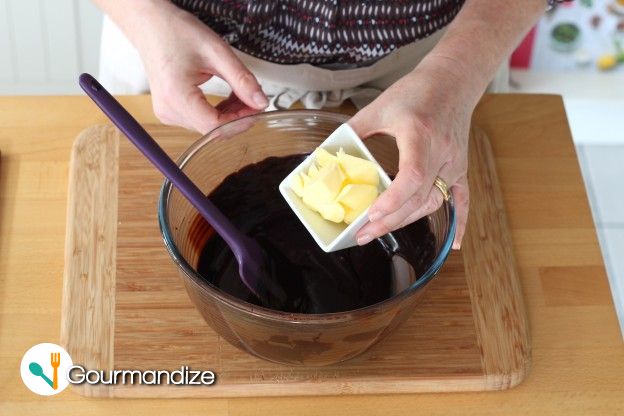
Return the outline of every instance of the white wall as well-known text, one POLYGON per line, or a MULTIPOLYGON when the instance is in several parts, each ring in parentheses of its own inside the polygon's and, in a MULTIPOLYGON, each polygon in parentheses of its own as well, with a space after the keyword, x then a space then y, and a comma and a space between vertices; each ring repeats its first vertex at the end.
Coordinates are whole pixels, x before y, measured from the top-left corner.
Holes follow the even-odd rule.
POLYGON ((82 72, 98 73, 99 50, 102 14, 89 0, 0 0, 0 95, 76 94, 80 92, 77 82, 77 76, 82 72))

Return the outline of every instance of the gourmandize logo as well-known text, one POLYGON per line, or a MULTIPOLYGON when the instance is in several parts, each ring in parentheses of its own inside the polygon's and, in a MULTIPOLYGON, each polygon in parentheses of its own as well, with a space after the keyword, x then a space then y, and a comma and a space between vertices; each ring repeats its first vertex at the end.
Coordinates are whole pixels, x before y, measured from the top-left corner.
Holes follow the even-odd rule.
POLYGON ((67 371, 73 364, 69 354, 61 347, 55 344, 49 343, 42 343, 34 346, 25 353, 21 363, 21 374, 24 384, 33 392, 40 395, 52 395, 60 393, 68 386, 67 371))
POLYGON ((29 367, 30 372, 34 375, 42 378, 52 389, 57 390, 58 388, 58 368, 60 364, 60 352, 53 353, 50 354, 50 364, 53 369, 53 375, 51 379, 45 375, 42 368, 40 364, 36 362, 30 362, 29 367))
POLYGON ((50 343, 42 343, 34 346, 25 353, 22 359, 20 369, 22 380, 26 387, 36 394, 47 396, 58 394, 70 384, 100 384, 104 385, 127 384, 158 385, 162 384, 212 386, 216 379, 215 373, 209 370, 194 370, 185 365, 173 371, 163 370, 113 369, 115 370, 87 369, 80 365, 74 365, 70 356, 61 346, 50 343))

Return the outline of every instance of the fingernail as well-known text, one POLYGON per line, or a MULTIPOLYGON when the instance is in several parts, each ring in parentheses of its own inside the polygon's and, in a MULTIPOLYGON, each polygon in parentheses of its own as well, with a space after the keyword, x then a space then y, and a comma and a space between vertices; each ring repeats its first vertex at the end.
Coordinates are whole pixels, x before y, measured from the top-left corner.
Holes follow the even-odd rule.
POLYGON ((461 246, 461 243, 457 242, 454 242, 452 246, 453 249, 456 250, 460 250, 461 246))
POLYGON ((369 220, 370 222, 374 222, 382 218, 383 214, 381 211, 374 211, 369 213, 369 220))
POLYGON ((372 236, 368 234, 364 234, 362 235, 357 237, 357 241, 358 245, 364 245, 372 241, 372 236))
POLYGON ((253 94, 253 100, 257 106, 264 108, 268 105, 268 101, 264 94, 263 93, 258 91, 253 94))

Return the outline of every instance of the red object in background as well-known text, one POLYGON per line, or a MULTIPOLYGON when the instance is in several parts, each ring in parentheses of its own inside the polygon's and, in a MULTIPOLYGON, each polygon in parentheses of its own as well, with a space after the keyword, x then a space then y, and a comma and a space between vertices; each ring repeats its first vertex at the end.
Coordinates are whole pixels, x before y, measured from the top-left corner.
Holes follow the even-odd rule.
POLYGON ((533 27, 526 36, 517 48, 513 53, 511 57, 511 68, 517 68, 527 69, 530 67, 531 63, 532 54, 535 41, 537 27, 533 27))

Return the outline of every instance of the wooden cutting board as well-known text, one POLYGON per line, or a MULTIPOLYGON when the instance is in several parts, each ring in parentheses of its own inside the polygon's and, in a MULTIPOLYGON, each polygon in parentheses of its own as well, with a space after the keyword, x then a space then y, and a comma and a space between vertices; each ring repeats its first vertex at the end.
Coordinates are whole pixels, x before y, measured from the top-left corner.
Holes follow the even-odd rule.
MULTIPOLYGON (((471 132, 469 180, 471 192, 471 210, 468 228, 461 252, 453 252, 411 318, 387 339, 356 359, 338 365, 318 368, 290 367, 263 361, 231 346, 210 329, 188 299, 182 282, 162 243, 157 224, 156 203, 163 177, 111 126, 95 126, 83 132, 76 140, 71 154, 61 332, 61 342, 75 362, 89 369, 179 369, 182 365, 216 372, 217 380, 213 386, 82 385, 75 388, 83 395, 113 397, 210 397, 359 394, 499 390, 510 388, 522 381, 530 366, 529 330, 491 148, 483 132, 475 128, 471 132)), ((174 159, 196 138, 181 130, 149 125, 148 129, 174 159)))

